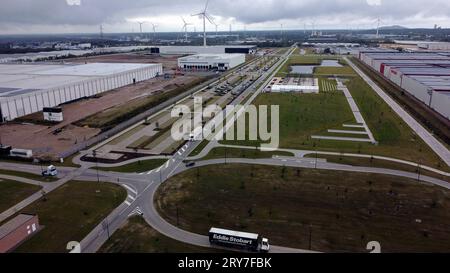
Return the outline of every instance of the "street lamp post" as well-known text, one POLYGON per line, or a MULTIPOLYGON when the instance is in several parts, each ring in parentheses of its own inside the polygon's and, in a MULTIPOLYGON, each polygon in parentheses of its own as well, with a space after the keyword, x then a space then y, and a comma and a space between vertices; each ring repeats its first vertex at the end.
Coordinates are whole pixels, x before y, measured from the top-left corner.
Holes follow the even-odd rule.
POLYGON ((96 168, 97 180, 98 184, 100 182, 99 175, 98 163, 97 152, 96 150, 93 150, 93 153, 94 159, 96 163, 96 168))
POLYGON ((310 224, 309 227, 309 250, 313 249, 312 248, 312 224, 310 224))

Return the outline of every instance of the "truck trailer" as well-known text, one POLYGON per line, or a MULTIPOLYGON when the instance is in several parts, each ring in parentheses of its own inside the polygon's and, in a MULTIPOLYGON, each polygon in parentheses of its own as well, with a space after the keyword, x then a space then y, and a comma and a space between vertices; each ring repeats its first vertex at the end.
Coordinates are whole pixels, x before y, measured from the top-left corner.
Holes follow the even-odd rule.
POLYGON ((212 227, 209 232, 209 240, 212 245, 216 245, 231 248, 246 250, 256 252, 268 252, 270 248, 269 241, 267 238, 264 238, 258 234, 228 230, 212 227))

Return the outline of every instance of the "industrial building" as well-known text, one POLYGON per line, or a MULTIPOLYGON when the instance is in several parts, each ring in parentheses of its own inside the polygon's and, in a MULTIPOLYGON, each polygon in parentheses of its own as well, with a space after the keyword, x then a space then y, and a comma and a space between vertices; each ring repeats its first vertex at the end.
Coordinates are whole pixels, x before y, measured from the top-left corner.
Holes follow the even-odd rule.
POLYGON ((318 94, 320 90, 319 85, 319 80, 316 78, 302 77, 286 78, 274 77, 270 83, 265 88, 266 92, 282 93, 287 92, 293 92, 311 94, 318 94))
POLYGON ((406 53, 379 51, 362 51, 359 56, 360 60, 407 92, 444 117, 450 120, 450 54, 446 53, 427 52, 415 53, 406 53))
POLYGON ((255 54, 257 51, 257 46, 253 45, 227 45, 223 46, 206 46, 208 47, 200 46, 155 46, 151 48, 151 53, 156 54, 179 55, 202 54, 255 54))
POLYGON ((37 215, 20 214, 0 227, 0 253, 4 253, 11 252, 26 240, 41 230, 41 228, 39 224, 39 220, 37 215))
POLYGON ((228 70, 245 63, 245 54, 198 54, 196 55, 182 57, 178 59, 178 65, 180 69, 185 70, 203 70, 201 71, 210 70, 215 70, 224 71, 228 70))
POLYGON ((58 64, 30 64, 26 65, 12 64, 6 64, 0 65, 0 116, 2 122, 9 121, 30 114, 41 111, 45 108, 57 106, 72 101, 87 97, 135 83, 153 78, 163 73, 162 64, 95 63, 89 64, 60 65, 58 64))

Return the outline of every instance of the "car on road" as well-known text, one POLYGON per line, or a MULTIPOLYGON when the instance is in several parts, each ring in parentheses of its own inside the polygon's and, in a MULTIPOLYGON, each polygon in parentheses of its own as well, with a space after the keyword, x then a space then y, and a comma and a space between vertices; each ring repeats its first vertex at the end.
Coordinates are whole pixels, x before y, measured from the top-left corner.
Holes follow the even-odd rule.
POLYGON ((191 167, 195 166, 195 162, 193 161, 186 163, 185 167, 186 166, 187 167, 191 167))

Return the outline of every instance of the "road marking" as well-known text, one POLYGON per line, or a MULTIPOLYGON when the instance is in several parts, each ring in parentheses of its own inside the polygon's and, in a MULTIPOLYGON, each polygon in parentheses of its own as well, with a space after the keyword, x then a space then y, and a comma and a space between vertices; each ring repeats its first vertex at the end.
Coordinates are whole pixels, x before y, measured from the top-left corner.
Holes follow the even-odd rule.
POLYGON ((170 163, 170 159, 169 162, 168 160, 165 166, 165 168, 168 168, 170 163))
POLYGON ((179 151, 178 150, 178 155, 182 156, 181 155, 183 154, 179 151))
POLYGON ((125 188, 132 192, 132 193, 137 194, 137 191, 132 188, 129 186, 125 184, 122 184, 125 188))
POLYGON ((156 172, 160 172, 163 166, 160 167, 156 170, 156 172))
POLYGON ((128 198, 130 198, 133 202, 135 199, 133 196, 129 195, 128 194, 128 198))
POLYGON ((154 173, 153 172, 154 170, 152 170, 147 173, 148 174, 154 173))
POLYGON ((177 160, 174 158, 173 157, 172 162, 175 162, 177 160))
POLYGON ((125 200, 125 204, 128 206, 132 205, 131 204, 130 202, 126 201, 125 200))

